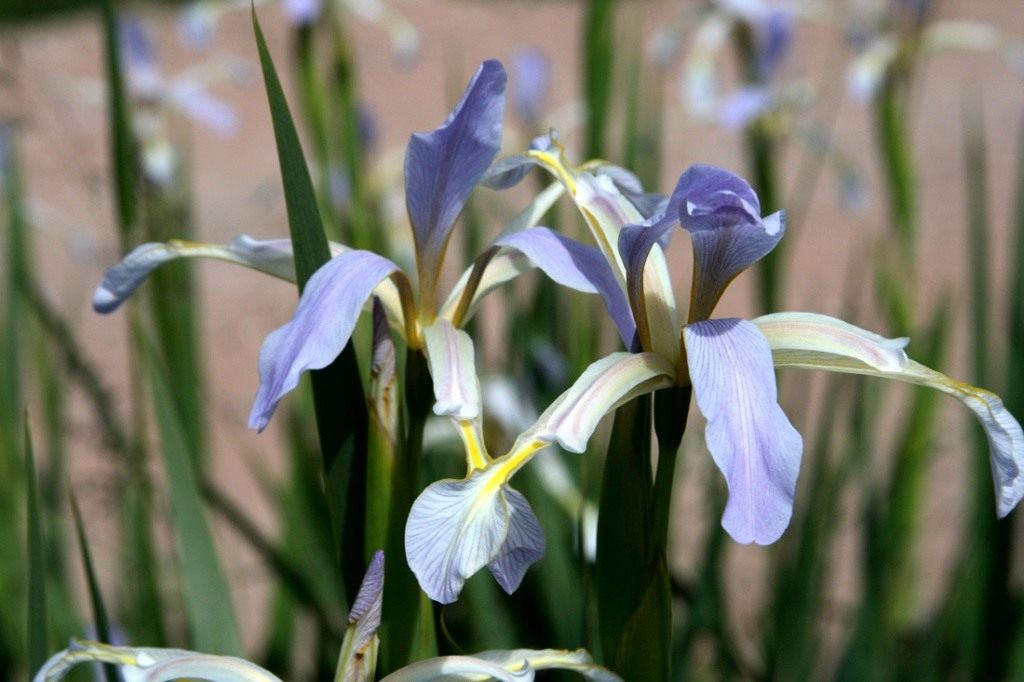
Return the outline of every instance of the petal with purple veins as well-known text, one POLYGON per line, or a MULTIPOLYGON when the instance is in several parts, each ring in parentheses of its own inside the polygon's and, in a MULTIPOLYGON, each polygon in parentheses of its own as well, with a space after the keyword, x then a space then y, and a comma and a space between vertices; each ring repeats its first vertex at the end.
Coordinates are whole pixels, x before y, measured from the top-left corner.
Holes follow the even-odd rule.
POLYGON ((507 486, 503 490, 509 513, 509 525, 507 537, 498 554, 487 567, 506 593, 511 594, 518 588, 529 567, 544 556, 546 544, 545 536, 542 528, 525 497, 517 491, 507 486))
POLYGON ((260 386, 249 419, 250 428, 261 430, 266 426, 280 399, 297 386, 302 371, 324 368, 337 357, 348 343, 364 304, 379 284, 400 269, 391 261, 371 252, 356 250, 344 253, 332 259, 314 273, 307 283, 292 320, 267 336, 261 349, 259 361, 260 386))
POLYGON ((683 330, 689 371, 698 407, 707 420, 705 439, 714 460, 726 479, 730 493, 721 524, 737 542, 769 544, 777 540, 789 524, 802 450, 802 439, 778 404, 771 350, 765 337, 754 323, 736 319, 715 319, 688 324, 683 330))
POLYGON ((405 181, 407 209, 413 226, 420 286, 421 310, 432 316, 434 312, 437 281, 452 227, 470 194, 492 162, 500 146, 506 76, 501 63, 489 59, 481 65, 468 86, 462 99, 442 126, 430 132, 413 134, 407 148, 405 160, 405 181))

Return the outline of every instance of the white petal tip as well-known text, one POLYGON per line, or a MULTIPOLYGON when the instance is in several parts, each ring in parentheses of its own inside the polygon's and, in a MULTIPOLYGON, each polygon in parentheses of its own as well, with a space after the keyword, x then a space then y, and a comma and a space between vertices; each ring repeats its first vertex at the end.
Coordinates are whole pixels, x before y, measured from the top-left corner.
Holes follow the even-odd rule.
POLYGON ((108 314, 116 310, 123 303, 123 299, 110 290, 101 285, 96 290, 93 296, 92 304, 93 308, 97 313, 104 314, 108 314))

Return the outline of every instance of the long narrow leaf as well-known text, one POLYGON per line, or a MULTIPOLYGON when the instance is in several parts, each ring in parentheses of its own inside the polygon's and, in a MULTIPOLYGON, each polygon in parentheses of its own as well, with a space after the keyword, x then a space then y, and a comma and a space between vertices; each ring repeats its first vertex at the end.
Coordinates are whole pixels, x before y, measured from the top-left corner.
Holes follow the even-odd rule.
POLYGON ((44 664, 49 656, 45 557, 43 533, 38 496, 35 460, 31 436, 26 416, 24 430, 24 442, 27 501, 27 525, 28 547, 27 558, 28 580, 27 622, 28 632, 28 661, 30 670, 36 671, 44 664))
POLYGON ((230 593, 217 558, 211 533, 204 513, 194 460, 188 449, 188 442, 153 347, 144 339, 139 339, 144 351, 143 360, 149 375, 161 444, 161 449, 168 482, 172 514, 182 568, 186 612, 196 648, 206 653, 241 655, 241 640, 232 607, 230 593))
MULTIPOLYGON (((85 531, 77 499, 72 489, 69 494, 71 508, 82 562, 85 573, 89 597, 93 613, 97 637, 100 642, 113 642, 109 623, 108 614, 96 574, 88 541, 85 531)), ((105 679, 109 682, 119 682, 120 677, 115 666, 110 664, 103 665, 105 679)))
POLYGON ((135 226, 137 210, 137 194, 131 125, 126 89, 121 64, 119 35, 112 0, 99 0, 104 40, 106 76, 108 87, 108 105, 111 151, 116 191, 116 203, 118 222, 121 231, 122 247, 130 246, 130 235, 135 226))
MULTIPOLYGON (((354 347, 350 343, 329 367, 311 373, 316 417, 323 459, 326 492, 336 539, 336 550, 340 556, 346 592, 354 595, 361 580, 363 569, 364 523, 368 412, 354 347)), ((311 179, 288 105, 254 9, 252 18, 275 134, 300 291, 313 273, 330 258, 311 179)))

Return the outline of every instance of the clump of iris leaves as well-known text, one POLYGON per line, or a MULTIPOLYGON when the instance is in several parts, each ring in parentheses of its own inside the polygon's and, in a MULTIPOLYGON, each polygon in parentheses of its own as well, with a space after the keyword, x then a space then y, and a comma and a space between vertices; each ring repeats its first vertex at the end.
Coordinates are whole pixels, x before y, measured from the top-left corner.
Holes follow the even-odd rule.
MULTIPOLYGON (((277 143, 290 235, 264 241, 242 235, 224 246, 191 240, 187 190, 139 172, 143 154, 113 7, 102 2, 115 193, 123 260, 108 270, 93 299, 98 313, 123 309, 131 341, 133 415, 120 416, 75 333, 37 283, 12 128, 3 128, 2 174, 7 222, 5 285, 2 526, 8 539, 0 579, 13 605, 0 616, 0 677, 93 674, 115 679, 532 679, 534 673, 605 679, 894 679, 908 677, 1011 679, 1024 675, 1024 610, 1011 575, 1013 509, 1024 492, 1024 437, 1015 417, 1024 406, 1024 237, 1013 243, 1008 308, 994 317, 984 137, 978 108, 965 107, 964 131, 972 382, 993 387, 1004 397, 941 374, 953 320, 948 300, 931 311, 918 310, 914 260, 920 232, 907 106, 916 65, 931 43, 980 40, 977 30, 934 23, 930 3, 896 3, 850 75, 873 107, 892 232, 890 248, 874 260, 875 301, 892 339, 836 317, 779 310, 786 268, 787 198, 779 188, 778 150, 798 130, 778 124, 794 114, 774 72, 799 14, 768 3, 710 3, 703 19, 737 48, 745 89, 721 111, 746 137, 750 179, 714 165, 681 163, 672 193, 656 194, 659 93, 639 51, 616 49, 617 3, 595 0, 584 11, 583 95, 589 112, 580 156, 552 130, 502 154, 507 75, 495 59, 481 63, 445 122, 409 138, 403 187, 415 258, 401 265, 372 186, 360 180, 369 162, 341 5, 329 10, 330 22, 296 24, 301 108, 313 135, 314 179, 254 11, 253 25, 277 143), (264 340, 249 426, 262 431, 276 411, 286 436, 288 470, 284 482, 261 480, 278 513, 279 538, 266 536, 212 475, 191 274, 179 260, 198 257, 244 265, 299 286, 294 317, 264 340), (939 391, 962 401, 981 425, 966 446, 964 534, 944 599, 922 615, 914 590, 922 570, 913 549, 929 529, 922 513, 939 424, 939 391), (65 475, 66 392, 82 388, 117 463, 120 550, 100 556, 65 475), (262 560, 273 578, 263 643, 244 651, 230 589, 209 525, 210 513, 230 525, 262 560), (723 561, 733 542, 774 546, 754 644, 732 624, 723 561), (673 507, 679 454, 701 471, 710 523, 693 574, 683 575, 668 562, 672 527, 688 522, 673 507), (899 408, 882 383, 839 375, 828 382, 821 408, 797 430, 781 407, 775 368, 798 368, 887 378, 919 386, 899 408), (835 603, 827 564, 841 526, 839 501, 853 489, 862 497, 858 602, 835 603), (509 366, 481 373, 482 301, 488 293, 507 320, 509 366), (718 300, 733 279, 756 264, 762 314, 748 320, 715 316, 718 300), (622 165, 603 160, 614 119, 609 79, 628 65, 633 74, 622 165), (169 560, 157 541, 151 456, 163 465, 174 545, 169 560), (487 205, 521 201, 496 238, 485 238, 487 205), (692 272, 673 277, 667 249, 683 239, 692 245, 692 272), (79 603, 64 527, 73 529, 89 605, 79 603), (329 73, 317 71, 314 40, 323 31, 335 49, 329 73), (890 409, 902 417, 894 444, 879 437, 875 426, 890 409), (96 559, 118 570, 117 594, 103 593, 95 569, 96 559), (29 424, 43 424, 46 466, 38 473, 29 424), (889 475, 871 475, 882 448, 892 449, 889 475), (343 203, 328 196, 339 169, 347 184, 343 203), (692 401, 704 419, 694 436, 685 432, 692 401), (24 396, 34 391, 44 398, 26 414, 24 396), (146 442, 151 420, 160 443, 146 442)), ((1016 234, 1024 235, 1024 201, 1020 201, 1016 234)))

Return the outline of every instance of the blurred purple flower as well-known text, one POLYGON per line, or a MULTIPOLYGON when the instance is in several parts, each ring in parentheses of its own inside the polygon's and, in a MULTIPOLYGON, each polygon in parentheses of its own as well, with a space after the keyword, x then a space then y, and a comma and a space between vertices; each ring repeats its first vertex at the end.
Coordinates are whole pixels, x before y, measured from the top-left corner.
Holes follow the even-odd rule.
POLYGON ((517 114, 523 121, 534 128, 538 127, 544 112, 544 103, 550 83, 550 61, 538 48, 526 48, 517 52, 513 59, 513 81, 515 85, 515 96, 514 101, 517 114))

